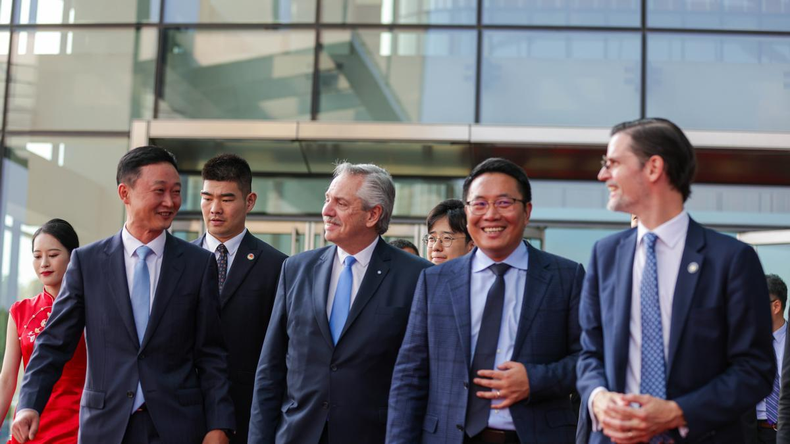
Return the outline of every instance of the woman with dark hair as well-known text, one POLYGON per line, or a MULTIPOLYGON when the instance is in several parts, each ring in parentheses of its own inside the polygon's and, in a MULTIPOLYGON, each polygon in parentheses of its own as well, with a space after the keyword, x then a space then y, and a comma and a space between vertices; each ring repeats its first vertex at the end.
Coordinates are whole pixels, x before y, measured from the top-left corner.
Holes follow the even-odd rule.
MULTIPOLYGON (((70 259, 71 252, 79 246, 78 236, 71 225, 62 219, 51 219, 33 234, 33 264, 37 277, 43 285, 43 291, 35 297, 19 301, 10 306, 6 342, 6 349, 0 374, 0 410, 5 418, 16 388, 20 359, 26 368, 32 354, 37 336, 46 326, 70 259)), ((41 416, 38 433, 32 443, 77 443, 80 399, 85 381, 86 367, 86 350, 83 336, 72 358, 64 368, 61 377, 52 389, 52 394, 41 416)), ((12 436, 10 443, 17 443, 12 436)))

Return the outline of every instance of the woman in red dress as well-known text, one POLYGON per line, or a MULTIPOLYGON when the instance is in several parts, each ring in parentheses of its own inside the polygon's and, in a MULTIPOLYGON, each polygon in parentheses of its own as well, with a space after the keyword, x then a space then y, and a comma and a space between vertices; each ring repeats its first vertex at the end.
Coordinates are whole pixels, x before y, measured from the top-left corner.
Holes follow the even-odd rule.
MULTIPOLYGON (((45 327, 61 285, 70 257, 71 251, 79 246, 77 234, 69 223, 60 219, 52 219, 33 234, 33 265, 38 278, 44 286, 43 291, 35 297, 19 301, 12 305, 9 312, 5 354, 0 379, 0 409, 3 414, 0 425, 7 414, 17 383, 20 360, 27 366, 33 351, 36 337, 45 327)), ((84 336, 70 361, 65 365, 61 378, 54 386, 48 402, 41 416, 38 433, 32 443, 76 443, 78 435, 80 402, 86 374, 86 351, 84 336)), ((12 437, 8 443, 17 443, 12 437)))

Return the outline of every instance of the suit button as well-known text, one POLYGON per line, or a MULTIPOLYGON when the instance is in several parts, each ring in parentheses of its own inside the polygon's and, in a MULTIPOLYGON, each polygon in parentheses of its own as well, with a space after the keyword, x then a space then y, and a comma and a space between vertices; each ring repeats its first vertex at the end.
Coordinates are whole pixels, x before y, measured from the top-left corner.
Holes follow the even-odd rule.
POLYGON ((145 354, 141 354, 139 357, 140 360, 142 360, 146 358, 146 355, 145 354))
POLYGON ((463 432, 464 431, 464 427, 460 424, 457 424, 456 427, 459 431, 463 432))
POLYGON ((135 394, 136 393, 132 391, 128 391, 126 395, 127 395, 128 398, 134 398, 135 394))
POLYGON ((329 408, 329 403, 327 401, 323 401, 325 402, 322 402, 322 408, 326 410, 327 409, 329 408))
POLYGON ((470 384, 466 381, 463 382, 463 387, 466 389, 468 389, 469 385, 470 384))
POLYGON ((337 366, 336 365, 332 365, 330 368, 332 372, 333 371, 334 372, 338 370, 337 366))

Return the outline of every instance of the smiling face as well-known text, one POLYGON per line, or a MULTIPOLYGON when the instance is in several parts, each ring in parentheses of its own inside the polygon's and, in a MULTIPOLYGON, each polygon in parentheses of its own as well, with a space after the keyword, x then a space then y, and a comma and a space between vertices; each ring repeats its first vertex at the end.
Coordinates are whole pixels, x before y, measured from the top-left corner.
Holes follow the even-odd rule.
POLYGON ((524 198, 519 190, 518 183, 514 177, 501 173, 485 173, 474 179, 471 183, 466 197, 468 201, 479 200, 489 201, 489 207, 484 215, 476 215, 471 212, 469 206, 466 207, 468 230, 476 246, 495 262, 500 262, 507 258, 518 246, 523 240, 524 229, 528 224, 531 212, 532 204, 519 201, 524 198), (506 210, 498 209, 491 203, 502 197, 507 197, 519 200, 506 210))
POLYGON ((334 243, 350 254, 355 254, 371 244, 378 235, 376 225, 381 214, 381 206, 376 206, 369 210, 364 210, 362 201, 356 193, 362 186, 366 177, 359 175, 342 174, 333 179, 325 195, 325 201, 322 212, 326 240, 334 243))
POLYGON ((201 195, 201 209, 204 221, 208 232, 221 242, 225 242, 239 234, 245 229, 246 215, 253 209, 256 198, 255 193, 250 193, 247 197, 243 196, 238 184, 232 181, 222 181, 204 180, 201 195))
POLYGON ((38 278, 50 294, 57 296, 57 290, 60 286, 70 259, 69 251, 53 236, 42 232, 35 239, 33 243, 33 266, 38 278))
POLYGON ((181 204, 181 183, 177 170, 169 163, 158 163, 141 167, 139 177, 130 185, 122 182, 118 187, 119 196, 126 206, 127 218, 126 227, 133 236, 145 244, 155 238, 170 226, 181 204))
POLYGON ((627 134, 621 132, 612 137, 607 147, 606 162, 608 166, 602 167, 598 175, 598 180, 605 183, 609 191, 609 199, 606 207, 612 211, 631 213, 638 217, 640 213, 640 204, 644 196, 648 194, 647 179, 646 173, 642 163, 631 148, 631 137, 627 134))
POLYGON ((467 242, 465 234, 453 231, 449 223, 448 217, 446 216, 436 221, 430 229, 429 235, 437 239, 440 239, 447 236, 455 238, 450 247, 443 246, 442 242, 427 243, 427 252, 429 260, 436 265, 463 256, 472 249, 473 245, 472 241, 467 242))

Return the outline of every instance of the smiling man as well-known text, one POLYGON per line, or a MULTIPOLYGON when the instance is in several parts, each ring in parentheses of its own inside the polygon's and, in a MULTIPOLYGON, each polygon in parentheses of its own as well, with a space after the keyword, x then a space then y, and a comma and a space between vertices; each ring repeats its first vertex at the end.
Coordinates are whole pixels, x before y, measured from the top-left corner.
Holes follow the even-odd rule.
POLYGON ((535 442, 570 443, 574 441, 576 416, 569 397, 574 390, 576 361, 580 348, 579 342, 578 305, 584 271, 580 264, 537 250, 522 239, 532 211, 530 183, 523 169, 509 160, 493 158, 480 163, 463 182, 468 231, 476 247, 470 254, 423 271, 417 286, 408 327, 393 375, 386 442, 393 444, 437 443, 494 443, 509 444, 535 442))
POLYGON ((336 244, 287 258, 283 266, 271 321, 261 353, 256 376, 249 441, 258 444, 356 444, 380 444, 384 442, 388 397, 392 371, 406 326, 414 290, 420 271, 431 265, 427 261, 389 245, 380 236, 387 231, 394 204, 395 190, 391 177, 386 171, 374 165, 342 163, 336 167, 333 179, 326 193, 322 212, 326 240, 336 244))
POLYGON ((230 380, 230 392, 235 406, 237 431, 230 441, 235 444, 246 443, 253 393, 254 377, 260 352, 271 314, 282 263, 287 256, 254 236, 245 227, 246 217, 254 207, 257 196, 252 190, 252 174, 248 163, 242 158, 232 154, 221 154, 207 161, 202 170, 203 186, 201 192, 201 208, 207 232, 193 243, 214 253, 218 264, 218 276, 222 329, 227 348, 230 380))
POLYGON ((58 298, 46 329, 39 336, 25 375, 12 432, 17 441, 24 442, 35 437, 41 412, 64 365, 71 357, 84 330, 88 353, 86 382, 81 401, 79 441, 86 444, 101 443, 227 443, 234 426, 233 405, 229 394, 226 355, 220 328, 217 291, 217 264, 211 254, 166 232, 181 205, 181 183, 175 158, 170 152, 154 145, 132 149, 121 158, 117 171, 118 194, 126 209, 126 223, 118 234, 74 251, 58 298))

